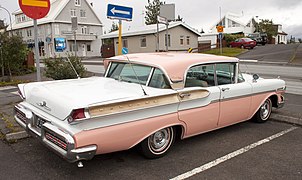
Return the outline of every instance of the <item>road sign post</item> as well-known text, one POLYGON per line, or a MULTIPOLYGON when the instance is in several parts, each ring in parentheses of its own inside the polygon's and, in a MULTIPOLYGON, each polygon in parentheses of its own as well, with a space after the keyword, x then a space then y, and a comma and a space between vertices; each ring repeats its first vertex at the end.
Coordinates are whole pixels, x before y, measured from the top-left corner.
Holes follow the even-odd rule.
POLYGON ((220 44, 220 54, 222 54, 222 42, 223 36, 222 35, 224 28, 224 27, 220 25, 216 27, 217 29, 218 34, 219 32, 218 37, 220 41, 219 40, 220 44))
POLYGON ((119 21, 119 29, 118 46, 118 55, 121 55, 122 53, 122 20, 130 21, 132 20, 132 16, 133 8, 129 7, 122 6, 110 4, 108 4, 107 11, 107 18, 112 19, 118 19, 119 21))
POLYGON ((71 18, 72 26, 72 30, 74 34, 74 53, 76 58, 77 56, 77 50, 78 50, 77 46, 76 35, 76 31, 78 27, 78 24, 77 17, 73 17, 71 18))
POLYGON ((35 50, 35 54, 37 73, 37 81, 41 81, 40 63, 39 54, 38 38, 37 19, 39 19, 45 17, 48 13, 50 9, 50 1, 48 0, 19 0, 19 5, 24 14, 29 17, 33 19, 34 29, 34 34, 35 50))

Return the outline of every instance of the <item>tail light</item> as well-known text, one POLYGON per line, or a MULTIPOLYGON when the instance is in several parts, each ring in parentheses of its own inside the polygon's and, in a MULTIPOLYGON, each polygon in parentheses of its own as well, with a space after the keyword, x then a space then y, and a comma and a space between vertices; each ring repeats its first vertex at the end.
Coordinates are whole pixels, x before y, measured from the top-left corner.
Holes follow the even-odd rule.
POLYGON ((83 108, 79 109, 77 109, 73 110, 67 119, 69 123, 76 121, 74 120, 84 119, 86 118, 85 111, 85 109, 83 108))

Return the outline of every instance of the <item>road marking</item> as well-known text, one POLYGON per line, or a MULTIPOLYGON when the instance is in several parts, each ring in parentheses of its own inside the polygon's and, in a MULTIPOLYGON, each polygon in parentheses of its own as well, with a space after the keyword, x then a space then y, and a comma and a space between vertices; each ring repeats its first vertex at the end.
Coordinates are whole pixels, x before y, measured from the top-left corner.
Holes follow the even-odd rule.
POLYGON ((259 61, 257 60, 251 60, 243 59, 238 60, 241 62, 251 62, 255 63, 259 61))
POLYGON ((192 170, 175 177, 170 180, 183 180, 202 172, 215 166, 230 159, 246 152, 256 147, 266 143, 270 141, 286 134, 296 129, 297 129, 297 127, 293 127, 286 130, 282 131, 267 138, 261 140, 255 143, 251 144, 233 152, 226 155, 208 163, 196 168, 192 170))

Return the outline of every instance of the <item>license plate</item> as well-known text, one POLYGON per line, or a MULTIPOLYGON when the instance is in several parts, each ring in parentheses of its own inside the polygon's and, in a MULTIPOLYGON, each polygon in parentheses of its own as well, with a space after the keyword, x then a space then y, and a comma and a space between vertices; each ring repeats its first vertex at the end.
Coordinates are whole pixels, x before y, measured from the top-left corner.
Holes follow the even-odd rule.
POLYGON ((42 126, 46 121, 43 119, 37 116, 36 122, 36 126, 40 128, 42 128, 42 126))

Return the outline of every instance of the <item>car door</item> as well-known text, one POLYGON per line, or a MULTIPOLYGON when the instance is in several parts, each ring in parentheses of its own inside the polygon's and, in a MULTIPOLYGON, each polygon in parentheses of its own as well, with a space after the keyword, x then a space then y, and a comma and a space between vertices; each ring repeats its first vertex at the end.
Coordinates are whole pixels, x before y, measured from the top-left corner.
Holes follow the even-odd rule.
POLYGON ((251 103, 251 98, 252 88, 250 83, 244 82, 243 78, 239 78, 238 67, 238 63, 217 63, 216 66, 217 85, 220 90, 220 109, 219 116, 218 127, 222 127, 236 123, 242 121, 247 120, 249 116, 249 112, 251 103))
POLYGON ((218 86, 215 86, 215 78, 214 67, 213 63, 208 65, 198 65, 190 68, 186 75, 185 84, 185 88, 181 90, 178 90, 180 102, 178 112, 179 119, 187 125, 187 129, 184 135, 186 137, 195 135, 204 132, 217 128, 217 126, 219 115, 219 108, 220 90, 218 86))

